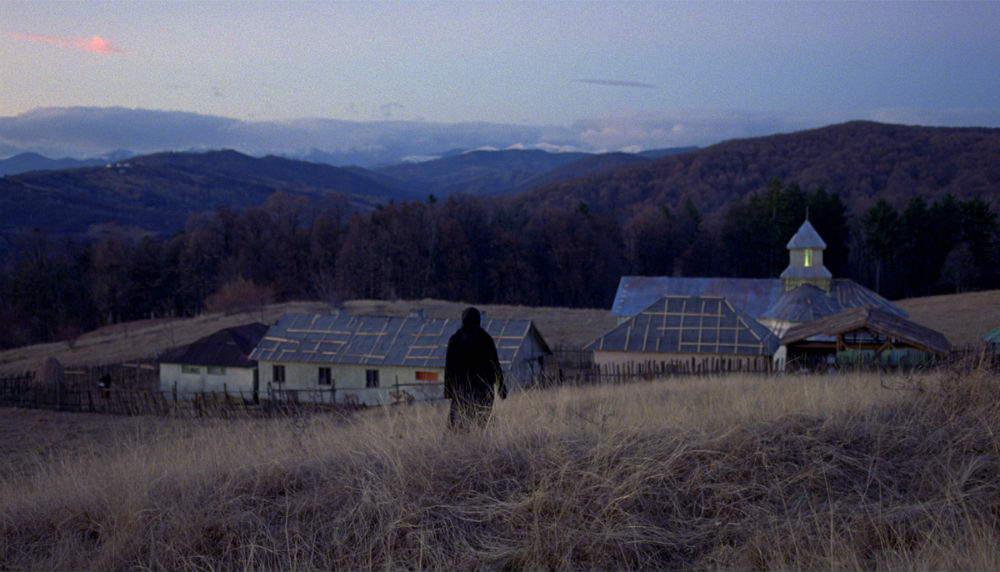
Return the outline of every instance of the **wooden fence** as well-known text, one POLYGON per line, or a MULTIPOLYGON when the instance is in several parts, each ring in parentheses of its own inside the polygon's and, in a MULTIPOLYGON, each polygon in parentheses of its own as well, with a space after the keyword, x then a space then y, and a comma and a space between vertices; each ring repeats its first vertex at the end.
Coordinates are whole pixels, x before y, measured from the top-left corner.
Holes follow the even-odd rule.
POLYGON ((621 383, 633 380, 646 380, 664 377, 686 375, 713 375, 733 373, 743 373, 764 374, 772 372, 772 361, 769 355, 752 359, 715 356, 694 356, 682 359, 633 361, 619 364, 598 365, 594 363, 593 352, 572 347, 557 346, 553 351, 553 358, 549 360, 545 372, 549 384, 586 384, 621 383))
POLYGON ((677 376, 718 375, 734 373, 769 374, 772 370, 769 363, 762 360, 748 363, 743 361, 712 358, 704 360, 686 360, 631 362, 620 364, 594 365, 586 369, 578 368, 569 372, 562 370, 551 384, 617 384, 631 381, 656 379, 677 376))
POLYGON ((152 415, 182 417, 252 418, 261 417, 290 416, 320 412, 347 413, 353 408, 349 405, 336 404, 320 395, 303 396, 302 393, 320 393, 325 390, 284 392, 274 392, 262 398, 236 393, 202 393, 181 395, 176 392, 124 387, 80 387, 71 383, 41 383, 30 374, 0 378, 0 406, 123 415, 152 415))

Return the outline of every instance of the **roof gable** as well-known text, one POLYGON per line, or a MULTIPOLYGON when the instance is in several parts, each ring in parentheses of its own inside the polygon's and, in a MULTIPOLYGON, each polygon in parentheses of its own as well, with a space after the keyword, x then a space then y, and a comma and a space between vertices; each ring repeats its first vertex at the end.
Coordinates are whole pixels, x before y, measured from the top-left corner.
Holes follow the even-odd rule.
POLYGON ((790 249, 808 248, 825 249, 827 246, 821 237, 807 219, 800 227, 790 240, 786 247, 790 249))
POLYGON ((584 349, 595 350, 633 352, 717 354, 728 355, 772 355, 778 346, 778 340, 767 328, 749 316, 737 310, 725 299, 720 297, 664 296, 624 323, 587 345, 584 349))
MULTIPOLYGON (((785 293, 780 278, 701 278, 622 276, 611 311, 612 315, 626 317, 635 315, 663 296, 701 296, 726 298, 734 308, 754 318, 772 317, 768 313, 782 298, 785 293)), ((829 296, 832 300, 832 305, 841 309, 864 306, 877 307, 885 311, 904 317, 909 316, 906 312, 883 297, 849 279, 832 279, 829 296)))
POLYGON ((201 338, 190 344, 168 351, 160 357, 160 362, 196 365, 228 367, 253 367, 250 354, 267 331, 268 327, 261 323, 252 323, 218 331, 208 336, 201 338))
MULTIPOLYGON (((250 356, 259 361, 305 362, 316 363, 426 367, 444 367, 448 340, 461 326, 461 319, 426 318, 419 316, 398 317, 378 316, 361 316, 342 314, 287 314, 271 327, 250 356)), ((480 325, 494 338, 502 367, 508 368, 515 361, 552 353, 531 320, 499 319, 484 319, 480 325)))
POLYGON ((909 345, 940 354, 949 353, 951 346, 943 334, 894 314, 883 311, 877 308, 857 307, 826 317, 794 326, 781 338, 781 344, 788 345, 816 336, 824 336, 831 337, 862 328, 866 328, 902 341, 909 345))

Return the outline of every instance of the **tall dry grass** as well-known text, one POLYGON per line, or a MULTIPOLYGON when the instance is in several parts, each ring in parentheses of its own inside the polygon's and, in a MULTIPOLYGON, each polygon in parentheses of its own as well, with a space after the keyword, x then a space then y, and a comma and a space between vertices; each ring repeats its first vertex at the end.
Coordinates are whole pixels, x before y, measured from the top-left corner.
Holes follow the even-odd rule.
POLYGON ((135 432, 105 446, 38 460, 0 480, 0 569, 172 569, 195 570, 284 569, 1000 569, 1000 440, 1000 380, 980 368, 907 378, 867 375, 689 378, 615 386, 567 388, 516 395, 498 405, 490 429, 465 435, 444 434, 445 405, 422 405, 367 412, 346 423, 323 417, 239 423, 174 423, 155 433, 135 432))

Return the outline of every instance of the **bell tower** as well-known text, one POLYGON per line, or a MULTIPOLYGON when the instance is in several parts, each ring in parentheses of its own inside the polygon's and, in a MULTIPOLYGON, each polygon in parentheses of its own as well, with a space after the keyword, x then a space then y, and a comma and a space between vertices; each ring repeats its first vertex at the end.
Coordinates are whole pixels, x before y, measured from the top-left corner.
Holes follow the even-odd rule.
POLYGON ((823 255, 826 245, 807 218, 786 246, 789 252, 789 265, 780 275, 784 291, 790 291, 804 284, 809 284, 829 293, 833 274, 823 265, 823 255))

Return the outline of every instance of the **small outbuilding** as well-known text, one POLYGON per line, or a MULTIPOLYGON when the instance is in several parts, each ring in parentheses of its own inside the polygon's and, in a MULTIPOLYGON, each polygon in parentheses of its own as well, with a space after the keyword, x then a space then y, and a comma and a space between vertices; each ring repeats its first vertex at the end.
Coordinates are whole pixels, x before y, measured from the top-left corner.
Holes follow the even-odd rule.
POLYGON ((256 399, 258 388, 257 366, 249 356, 267 331, 268 326, 261 323, 252 323, 241 326, 226 328, 187 345, 168 351, 159 358, 160 388, 162 392, 176 393, 177 399, 191 399, 196 395, 209 392, 216 393, 225 392, 232 395, 239 395, 248 400, 256 399))
POLYGON ((885 366, 913 366, 930 364, 950 353, 951 345, 943 334, 894 314, 877 308, 859 307, 791 327, 780 340, 786 351, 786 367, 790 369, 803 369, 812 370, 828 368, 838 365, 859 364, 863 363, 885 366))
MULTIPOLYGON (((250 356, 259 363, 262 390, 303 400, 376 405, 402 401, 439 399, 443 397, 444 370, 448 340, 461 326, 461 319, 427 318, 419 314, 401 317, 348 315, 341 312, 333 314, 287 314, 271 327, 250 356)), ((481 325, 495 341, 507 388, 512 391, 535 384, 541 380, 544 357, 552 353, 531 320, 515 319, 491 319, 484 316, 481 325)))
POLYGON ((604 335, 587 345, 584 349, 593 351, 595 365, 606 370, 617 367, 641 367, 645 364, 667 370, 692 373, 726 371, 769 371, 772 357, 779 345, 778 338, 766 327, 748 315, 738 310, 726 298, 701 296, 664 296, 604 335))
POLYGON ((1000 357, 1000 326, 983 335, 982 338, 986 345, 986 351, 995 357, 1000 357))

